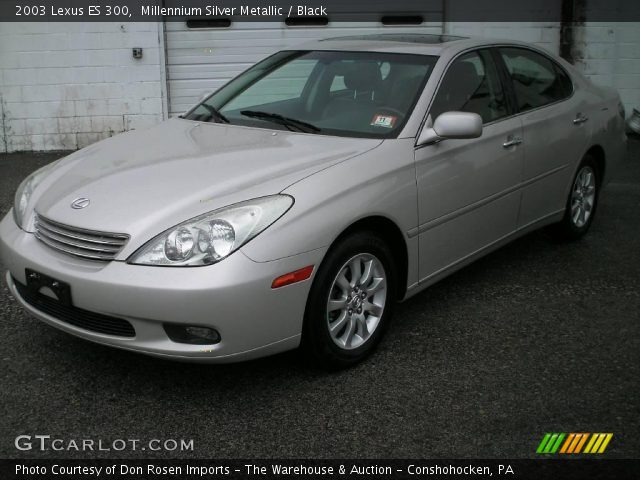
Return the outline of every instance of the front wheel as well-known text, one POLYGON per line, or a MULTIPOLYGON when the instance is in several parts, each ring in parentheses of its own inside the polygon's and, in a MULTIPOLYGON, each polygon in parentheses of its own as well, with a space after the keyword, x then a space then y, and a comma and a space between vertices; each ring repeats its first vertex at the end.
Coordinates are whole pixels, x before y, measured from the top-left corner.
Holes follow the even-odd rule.
POLYGON ((392 255, 387 245, 372 233, 362 232, 348 237, 332 248, 318 270, 311 289, 305 314, 302 344, 307 353, 319 363, 328 368, 344 368, 362 361, 378 344, 390 319, 396 299, 396 273, 392 255))
POLYGON ((595 214, 598 201, 599 189, 601 182, 597 165, 593 157, 587 155, 582 161, 574 178, 567 202, 566 207, 565 214, 561 222, 555 225, 553 232, 558 238, 566 240, 575 240, 586 234, 593 221, 595 214))

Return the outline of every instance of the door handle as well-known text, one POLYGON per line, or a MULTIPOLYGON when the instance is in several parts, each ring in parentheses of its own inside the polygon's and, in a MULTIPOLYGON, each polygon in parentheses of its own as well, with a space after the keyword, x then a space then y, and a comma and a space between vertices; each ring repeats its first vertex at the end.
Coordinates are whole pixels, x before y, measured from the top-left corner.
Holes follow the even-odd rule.
POLYGON ((587 117, 582 114, 578 114, 574 120, 573 119, 573 124, 578 125, 583 123, 587 121, 588 119, 588 117, 587 117))
POLYGON ((509 148, 513 146, 517 146, 523 142, 523 138, 516 136, 509 136, 506 142, 502 144, 503 148, 509 148))

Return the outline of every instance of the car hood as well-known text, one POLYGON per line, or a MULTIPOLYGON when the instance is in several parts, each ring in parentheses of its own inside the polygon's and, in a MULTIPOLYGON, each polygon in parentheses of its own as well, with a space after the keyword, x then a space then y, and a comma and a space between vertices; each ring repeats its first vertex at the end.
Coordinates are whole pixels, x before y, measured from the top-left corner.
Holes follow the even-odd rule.
POLYGON ((144 237, 143 242, 182 221, 236 202, 280 192, 288 186, 322 169, 376 147, 380 140, 344 138, 220 124, 200 123, 179 119, 173 119, 146 130, 128 132, 94 144, 63 159, 54 167, 34 192, 31 204, 39 214, 58 222, 81 228, 130 234, 134 243, 137 238, 144 237), (79 197, 87 197, 91 202, 85 209, 73 209, 70 204, 79 197))

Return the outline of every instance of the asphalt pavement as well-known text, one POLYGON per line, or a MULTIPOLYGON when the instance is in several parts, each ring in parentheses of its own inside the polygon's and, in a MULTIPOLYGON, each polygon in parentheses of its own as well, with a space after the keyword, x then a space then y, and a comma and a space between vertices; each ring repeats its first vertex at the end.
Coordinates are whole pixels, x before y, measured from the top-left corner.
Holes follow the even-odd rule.
MULTIPOLYGON (((307 365, 295 351, 252 362, 220 366, 174 363, 95 345, 53 329, 24 313, 2 284, 0 295, 0 457, 5 458, 173 458, 535 458, 535 450, 545 432, 613 432, 606 458, 640 458, 640 191, 640 140, 631 140, 627 161, 604 193, 590 234, 577 243, 555 243, 544 231, 532 233, 482 259, 399 306, 395 321, 377 352, 366 362, 345 372, 327 373, 307 365), (14 445, 16 436, 42 434, 64 439, 193 439, 193 452, 150 451, 96 452, 17 450, 14 445)), ((28 173, 63 154, 0 154, 0 214, 9 211, 16 187, 28 173)))

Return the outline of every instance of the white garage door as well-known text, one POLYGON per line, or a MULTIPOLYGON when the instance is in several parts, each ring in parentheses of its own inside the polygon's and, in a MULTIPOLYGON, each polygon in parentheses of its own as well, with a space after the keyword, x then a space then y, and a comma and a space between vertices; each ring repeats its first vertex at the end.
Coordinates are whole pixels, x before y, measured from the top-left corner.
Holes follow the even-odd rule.
POLYGON ((212 92, 256 62, 283 48, 294 48, 305 41, 336 36, 373 33, 412 32, 438 34, 442 33, 441 24, 437 23, 398 27, 384 26, 379 23, 330 23, 326 26, 291 27, 279 22, 270 23, 262 22, 237 22, 222 28, 189 28, 186 22, 166 22, 167 73, 169 92, 169 115, 177 115, 189 109, 206 93, 212 92))

